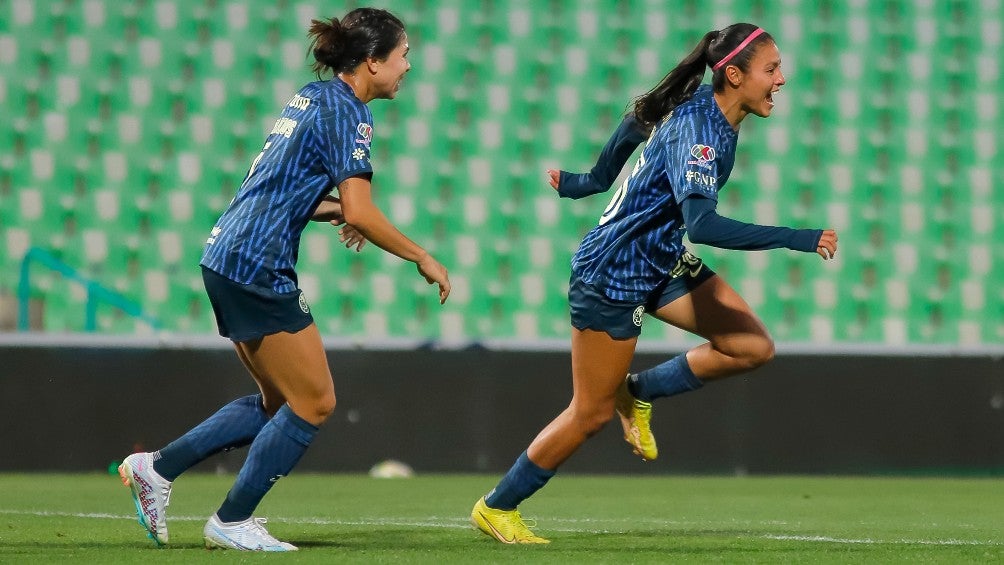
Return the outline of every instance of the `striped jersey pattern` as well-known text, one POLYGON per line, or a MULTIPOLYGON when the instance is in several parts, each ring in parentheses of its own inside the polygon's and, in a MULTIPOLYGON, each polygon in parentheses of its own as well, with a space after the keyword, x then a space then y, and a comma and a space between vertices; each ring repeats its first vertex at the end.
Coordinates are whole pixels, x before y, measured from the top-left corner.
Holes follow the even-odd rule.
POLYGON ((572 272, 585 282, 601 290, 612 300, 636 303, 644 302, 654 288, 667 279, 684 250, 682 239, 685 233, 681 204, 688 195, 697 194, 717 201, 718 191, 727 181, 734 164, 737 135, 714 100, 711 85, 700 86, 691 98, 679 106, 653 131, 630 176, 615 193, 596 226, 587 233, 572 260, 572 272))
POLYGON ((211 231, 200 264, 236 282, 269 287, 278 294, 296 291, 295 267, 301 234, 322 199, 344 180, 353 176, 372 174, 370 151, 373 127, 370 110, 341 79, 308 83, 286 104, 237 193, 211 231))

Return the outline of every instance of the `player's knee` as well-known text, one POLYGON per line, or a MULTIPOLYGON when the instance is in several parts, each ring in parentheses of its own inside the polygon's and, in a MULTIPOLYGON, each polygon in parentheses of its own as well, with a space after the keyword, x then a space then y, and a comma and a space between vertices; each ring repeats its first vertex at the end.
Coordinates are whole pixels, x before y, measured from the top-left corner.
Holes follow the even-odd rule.
POLYGON ((291 403, 291 407, 296 414, 308 422, 318 427, 327 420, 334 411, 336 403, 336 399, 333 392, 329 393, 317 395, 308 399, 303 399, 299 402, 291 403))
POLYGON ((322 421, 326 420, 334 412, 336 405, 336 396, 332 393, 328 395, 325 395, 316 402, 315 407, 316 415, 322 419, 322 421))
POLYGON ((762 334, 751 338, 742 358, 742 362, 746 369, 754 369, 763 365, 771 361, 774 357, 775 351, 775 347, 773 339, 767 334, 762 334))
POLYGON ((577 420, 582 431, 588 436, 590 436, 600 431, 612 418, 614 413, 612 404, 611 406, 599 406, 577 411, 577 420))

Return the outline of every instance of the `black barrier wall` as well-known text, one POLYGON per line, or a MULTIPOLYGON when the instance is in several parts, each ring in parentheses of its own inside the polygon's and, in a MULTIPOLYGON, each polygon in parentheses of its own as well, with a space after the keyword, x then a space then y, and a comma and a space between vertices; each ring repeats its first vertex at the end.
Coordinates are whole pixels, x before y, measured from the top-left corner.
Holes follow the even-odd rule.
MULTIPOLYGON (((694 393, 656 402, 653 426, 660 448, 660 460, 646 464, 631 454, 615 421, 589 442, 563 467, 563 471, 649 473, 1004 473, 1004 360, 988 357, 872 357, 779 355, 771 364, 751 374, 711 384, 694 393)), ((503 472, 544 425, 566 406, 571 394, 569 354, 484 351, 351 351, 329 352, 338 400, 336 411, 298 468, 315 471, 364 471, 378 461, 398 458, 421 472, 503 472)), ((103 470, 135 449, 157 449, 235 397, 256 392, 235 355, 229 350, 123 349, 0 347, 0 409, 3 413, 1 471, 103 470)), ((198 469, 236 471, 244 455, 242 450, 217 456, 198 469)), ((638 355, 633 366, 640 370, 667 359, 667 355, 638 355)))

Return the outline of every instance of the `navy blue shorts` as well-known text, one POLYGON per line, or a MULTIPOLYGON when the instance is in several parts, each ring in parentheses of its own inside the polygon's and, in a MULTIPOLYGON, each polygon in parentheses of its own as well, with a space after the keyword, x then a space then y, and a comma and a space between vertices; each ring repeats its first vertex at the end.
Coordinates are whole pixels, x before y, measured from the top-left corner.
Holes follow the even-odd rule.
POLYGON ((301 290, 280 294, 268 288, 252 284, 246 285, 235 282, 203 266, 202 271, 205 287, 214 311, 220 335, 236 342, 250 341, 281 332, 295 333, 309 326, 314 321, 301 290))
POLYGON ((626 302, 609 299, 601 290, 586 283, 573 274, 570 281, 569 302, 572 326, 580 330, 589 329, 606 332, 615 339, 629 339, 640 335, 644 312, 651 313, 692 291, 715 274, 702 260, 686 250, 668 278, 654 289, 644 302, 626 302))

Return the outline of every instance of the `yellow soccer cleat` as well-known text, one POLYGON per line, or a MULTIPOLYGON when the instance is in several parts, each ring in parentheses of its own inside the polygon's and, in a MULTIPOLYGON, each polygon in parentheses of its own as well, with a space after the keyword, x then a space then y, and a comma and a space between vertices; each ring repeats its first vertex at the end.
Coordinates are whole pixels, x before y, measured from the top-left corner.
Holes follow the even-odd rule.
POLYGON ((479 530, 503 543, 510 544, 548 544, 550 540, 535 535, 524 522, 518 510, 501 510, 488 507, 483 496, 475 505, 471 514, 471 522, 479 530))
POLYGON ((655 460, 658 456, 658 450, 655 439, 651 431, 650 425, 652 412, 652 404, 633 397, 629 391, 625 380, 617 391, 616 410, 620 418, 624 432, 624 438, 633 448, 634 453, 640 456, 646 461, 655 460))

